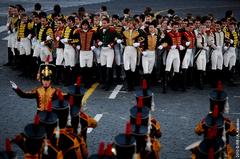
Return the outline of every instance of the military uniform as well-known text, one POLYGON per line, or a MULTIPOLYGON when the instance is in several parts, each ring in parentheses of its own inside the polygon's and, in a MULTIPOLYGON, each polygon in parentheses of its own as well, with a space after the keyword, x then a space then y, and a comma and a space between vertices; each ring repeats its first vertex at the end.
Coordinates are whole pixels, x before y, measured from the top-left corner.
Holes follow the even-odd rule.
POLYGON ((166 62, 165 72, 163 80, 163 93, 166 93, 167 81, 169 74, 170 71, 173 64, 173 66, 174 76, 172 80, 173 88, 173 89, 177 89, 177 86, 179 78, 180 60, 180 55, 179 50, 183 50, 184 49, 183 45, 182 47, 181 36, 182 38, 181 33, 177 32, 169 31, 171 32, 168 32, 163 40, 163 42, 167 43, 166 47, 168 51, 167 55, 166 62))
POLYGON ((85 31, 81 29, 80 31, 79 29, 80 39, 80 46, 81 46, 79 58, 80 64, 83 80, 84 83, 86 87, 90 87, 92 82, 92 69, 91 69, 93 65, 93 53, 92 49, 95 49, 95 47, 93 47, 93 41, 95 36, 95 32, 92 30, 87 30, 85 31))
POLYGON ((181 66, 182 69, 188 69, 188 68, 190 64, 193 52, 193 50, 195 46, 195 40, 196 42, 195 36, 193 32, 188 32, 186 31, 182 33, 182 45, 185 46, 186 50, 181 66))
POLYGON ((115 43, 116 32, 114 28, 112 27, 110 27, 105 29, 101 28, 97 31, 97 35, 96 40, 97 38, 97 44, 98 44, 102 42, 100 55, 100 59, 102 70, 102 75, 103 79, 102 80, 104 84, 104 89, 107 90, 110 88, 110 83, 112 68, 114 57, 114 52, 113 48, 115 43))
POLYGON ((208 45, 207 47, 207 42, 206 35, 204 34, 199 33, 196 39, 196 53, 194 57, 194 61, 196 62, 197 70, 197 87, 198 85, 199 89, 202 89, 203 87, 203 75, 206 69, 206 65, 207 61, 206 56, 208 55, 206 55, 209 49, 208 45))
POLYGON ((151 33, 153 34, 148 34, 145 38, 144 43, 142 55, 143 55, 142 58, 143 76, 144 76, 143 78, 147 80, 148 85, 150 85, 151 79, 151 75, 154 65, 155 65, 156 51, 160 43, 160 37, 155 33, 151 33))
POLYGON ((52 48, 53 50, 51 41, 53 38, 53 31, 50 26, 41 26, 41 29, 39 30, 38 37, 38 43, 35 47, 33 55, 34 57, 38 57, 40 56, 41 61, 44 62, 45 62, 48 56, 50 56, 50 57, 49 61, 51 62, 53 60, 52 55, 52 48))
POLYGON ((168 71, 168 73, 171 69, 173 63, 173 68, 175 73, 177 73, 179 72, 180 64, 180 58, 179 53, 181 42, 181 33, 177 32, 171 32, 173 31, 169 32, 168 32, 165 38, 165 42, 169 43, 168 44, 168 46, 167 46, 169 50, 166 61, 166 66, 165 71, 168 71))
POLYGON ((137 61, 137 54, 138 56, 137 49, 138 45, 140 45, 140 43, 138 43, 139 32, 136 30, 126 30, 123 32, 123 36, 125 47, 123 57, 124 67, 126 74, 126 79, 128 84, 128 88, 129 90, 133 89, 134 85, 134 75, 136 67, 137 61))
POLYGON ((11 16, 13 17, 10 17, 8 25, 7 23, 9 36, 8 43, 8 48, 11 48, 11 50, 13 53, 13 55, 16 55, 15 49, 17 49, 17 30, 19 23, 20 20, 19 17, 15 16, 11 16))
MULTIPOLYGON (((17 87, 17 88, 13 90, 21 97, 24 98, 28 98, 33 99, 34 97, 37 101, 37 110, 40 111, 48 111, 48 105, 53 99, 57 99, 58 95, 57 93, 57 89, 53 87, 50 84, 50 86, 46 88, 42 86, 40 86, 27 92, 22 91, 21 89, 17 87)), ((41 76, 41 80, 44 79, 52 80, 51 79, 51 78, 53 75, 53 70, 50 69, 50 67, 55 67, 51 65, 41 65, 40 72, 41 76)))
POLYGON ((64 31, 63 36, 63 37, 66 41, 64 46, 64 54, 65 66, 67 66, 74 67, 75 65, 76 57, 76 53, 75 48, 79 43, 79 35, 75 27, 71 27, 67 26, 64 31))
POLYGON ((232 32, 228 31, 227 31, 225 35, 225 40, 226 38, 225 45, 228 47, 224 54, 224 66, 228 68, 230 71, 232 67, 235 66, 236 60, 236 53, 235 51, 237 47, 238 43, 238 33, 235 31, 232 32))

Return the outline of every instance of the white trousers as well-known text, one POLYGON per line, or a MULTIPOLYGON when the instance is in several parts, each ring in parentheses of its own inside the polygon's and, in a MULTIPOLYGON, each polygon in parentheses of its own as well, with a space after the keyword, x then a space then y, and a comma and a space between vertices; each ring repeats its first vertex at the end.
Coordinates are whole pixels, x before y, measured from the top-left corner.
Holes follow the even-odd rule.
POLYGON ((201 51, 196 60, 197 70, 200 70, 205 71, 206 69, 206 50, 201 50, 201 51))
POLYGON ((107 65, 108 68, 112 68, 114 57, 114 50, 108 47, 102 47, 101 50, 100 56, 101 66, 103 66, 107 65))
POLYGON ((147 56, 142 56, 142 61, 143 73, 146 74, 151 74, 155 63, 155 51, 153 51, 147 50, 146 53, 147 51, 147 56))
POLYGON ((187 49, 184 57, 182 63, 182 69, 188 69, 189 66, 191 61, 193 50, 191 49, 187 49))
POLYGON ((26 38, 21 38, 20 41, 19 47, 20 55, 30 55, 31 53, 31 44, 30 39, 26 38))
POLYGON ((56 64, 57 66, 61 66, 64 65, 64 49, 62 48, 56 48, 56 64))
POLYGON ((235 48, 234 47, 230 47, 224 54, 224 65, 225 67, 229 67, 229 69, 230 71, 232 67, 235 66, 236 60, 236 55, 235 48))
POLYGON ((93 52, 91 51, 86 51, 80 50, 79 60, 80 62, 80 67, 83 68, 81 67, 86 67, 87 66, 88 67, 92 67, 93 63, 93 52))
POLYGON ((136 68, 137 58, 137 49, 135 47, 131 46, 126 46, 124 51, 123 58, 124 65, 124 69, 127 70, 131 69, 132 72, 134 72, 136 68))
POLYGON ((50 62, 53 60, 52 55, 52 54, 49 49, 46 45, 44 45, 40 47, 40 58, 42 62, 46 62, 46 61, 48 57, 49 56, 50 56, 49 61, 50 62))
POLYGON ((170 49, 170 51, 168 53, 166 61, 166 66, 165 71, 169 71, 168 72, 171 70, 172 64, 173 66, 174 72, 178 72, 177 73, 179 72, 180 64, 180 58, 178 49, 170 49))
POLYGON ((40 56, 41 46, 40 41, 39 43, 38 39, 34 45, 34 48, 33 57, 39 57, 40 56))
POLYGON ((212 70, 216 70, 217 69, 222 70, 223 62, 223 56, 222 47, 218 47, 212 51, 211 58, 212 70))
POLYGON ((65 45, 64 52, 64 56, 65 66, 69 66, 74 67, 75 65, 75 60, 76 62, 75 57, 75 53, 76 55, 75 50, 73 47, 73 46, 66 44, 65 45))
POLYGON ((118 44, 114 45, 114 52, 115 54, 114 59, 117 66, 118 64, 118 66, 122 64, 123 64, 123 54, 122 56, 123 49, 122 44, 118 44))

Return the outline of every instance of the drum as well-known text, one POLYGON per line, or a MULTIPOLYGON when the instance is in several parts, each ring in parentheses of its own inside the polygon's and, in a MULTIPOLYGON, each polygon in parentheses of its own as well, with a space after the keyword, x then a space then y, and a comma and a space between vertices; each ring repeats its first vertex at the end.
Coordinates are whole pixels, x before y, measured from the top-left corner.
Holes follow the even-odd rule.
POLYGON ((69 109, 68 102, 65 100, 61 101, 57 100, 54 100, 52 103, 52 109, 53 111, 57 116, 59 120, 59 125, 60 129, 65 128, 67 123, 68 113, 69 115, 69 109))
POLYGON ((46 132, 43 126, 32 124, 28 124, 24 129, 24 135, 26 139, 24 145, 25 152, 23 153, 28 153, 32 155, 34 155, 40 152, 43 144, 43 141, 46 135, 46 132))
POLYGON ((137 103, 139 99, 137 99, 141 96, 143 99, 143 106, 147 106, 150 110, 151 109, 152 101, 152 91, 148 90, 147 91, 147 96, 144 96, 143 94, 143 90, 137 90, 135 95, 137 103))
POLYGON ((71 97, 72 95, 74 99, 74 105, 78 106, 80 109, 82 105, 81 106, 82 99, 84 95, 85 91, 86 90, 80 87, 75 86, 77 85, 71 85, 73 86, 69 86, 68 89, 68 93, 71 97))
POLYGON ((133 155, 135 151, 135 138, 132 136, 131 135, 128 139, 125 134, 117 134, 119 135, 115 136, 114 140, 115 150, 116 148, 117 159, 132 159, 133 155))
MULTIPOLYGON (((150 111, 148 107, 143 107, 141 110, 142 119, 141 124, 147 126, 149 121, 149 111, 150 111)), ((137 113, 139 112, 138 108, 139 107, 135 106, 131 108, 130 111, 130 122, 131 124, 135 124, 136 122, 137 113)))
POLYGON ((40 125, 42 125, 45 129, 47 134, 47 138, 50 139, 52 136, 54 130, 57 125, 57 115, 53 112, 39 112, 39 114, 38 114, 40 118, 40 125))

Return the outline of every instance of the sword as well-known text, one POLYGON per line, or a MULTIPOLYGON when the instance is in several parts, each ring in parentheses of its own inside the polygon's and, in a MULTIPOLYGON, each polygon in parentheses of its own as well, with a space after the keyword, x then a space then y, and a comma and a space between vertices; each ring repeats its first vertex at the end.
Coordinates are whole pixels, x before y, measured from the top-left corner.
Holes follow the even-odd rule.
POLYGON ((197 141, 191 144, 184 149, 186 150, 190 150, 195 148, 199 146, 201 142, 201 140, 197 141))

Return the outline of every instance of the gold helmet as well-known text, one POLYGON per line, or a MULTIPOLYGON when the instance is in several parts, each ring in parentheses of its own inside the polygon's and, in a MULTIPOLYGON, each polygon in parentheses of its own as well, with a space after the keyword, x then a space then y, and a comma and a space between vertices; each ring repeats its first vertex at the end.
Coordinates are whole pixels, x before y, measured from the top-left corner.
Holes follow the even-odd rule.
POLYGON ((40 67, 40 74, 41 80, 52 80, 53 76, 53 74, 55 66, 51 64, 42 64, 40 67))

